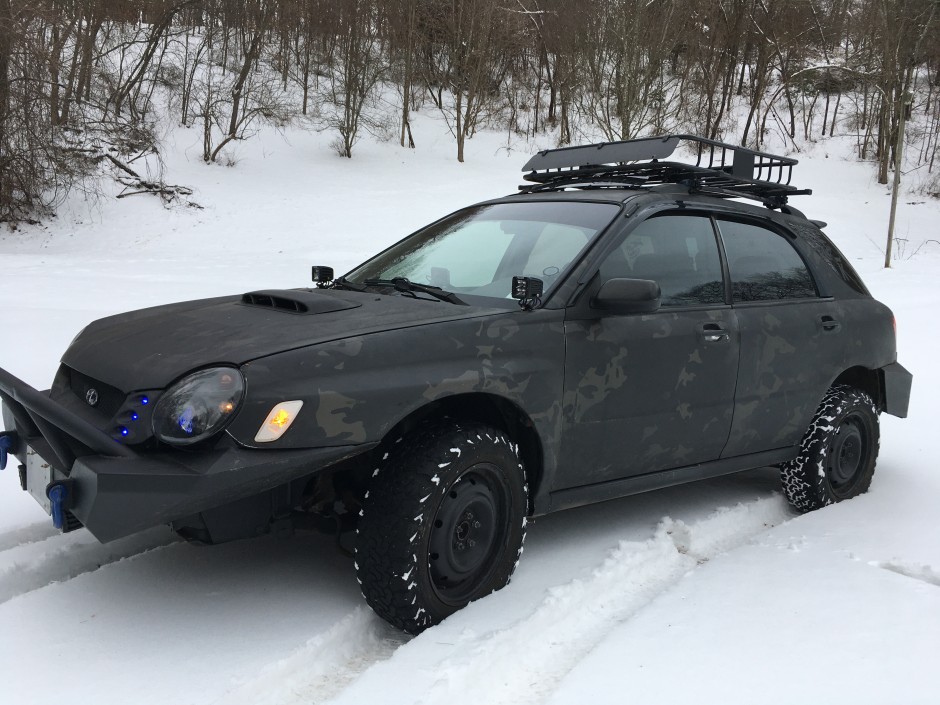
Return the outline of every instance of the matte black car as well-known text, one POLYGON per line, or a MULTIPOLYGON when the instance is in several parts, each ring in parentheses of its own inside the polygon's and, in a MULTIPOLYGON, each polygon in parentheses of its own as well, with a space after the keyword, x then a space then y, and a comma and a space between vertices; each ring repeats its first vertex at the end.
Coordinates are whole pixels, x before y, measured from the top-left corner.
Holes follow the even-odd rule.
POLYGON ((88 325, 66 350, 50 391, 40 392, 0 369, 4 428, 0 456, 16 455, 23 489, 33 494, 65 532, 84 526, 103 542, 166 523, 189 540, 211 543, 304 527, 355 533, 355 562, 364 597, 380 616, 414 634, 508 582, 521 554, 527 517, 657 488, 777 464, 789 502, 804 511, 856 496, 871 484, 879 443, 879 412, 906 416, 912 376, 897 363, 892 312, 873 299, 851 266, 814 222, 786 203, 789 196, 808 193, 789 184, 795 160, 683 135, 544 151, 529 160, 521 192, 460 210, 411 235, 340 278, 325 267, 314 267, 315 288, 269 291, 168 305, 105 318, 88 325), (680 145, 694 156, 687 163, 669 159, 680 145))

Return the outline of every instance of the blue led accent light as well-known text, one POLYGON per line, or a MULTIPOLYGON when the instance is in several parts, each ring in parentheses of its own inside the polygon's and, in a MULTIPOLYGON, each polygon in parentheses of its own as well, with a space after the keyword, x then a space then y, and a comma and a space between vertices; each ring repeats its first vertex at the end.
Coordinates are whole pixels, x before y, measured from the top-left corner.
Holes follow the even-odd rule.
POLYGON ((143 405, 148 405, 149 403, 149 398, 146 396, 142 396, 139 402, 143 405))
POLYGON ((132 412, 131 415, 131 420, 134 421, 135 421, 139 419, 139 415, 135 412, 132 412))
POLYGON ((194 411, 193 406, 187 406, 179 417, 178 423, 180 428, 186 433, 191 435, 193 433, 194 411))
POLYGON ((129 434, 129 430, 125 427, 121 426, 119 430, 120 430, 120 434, 123 436, 127 436, 129 434))
POLYGON ((51 502, 53 524, 55 528, 62 529, 64 525, 64 503, 68 495, 66 487, 58 484, 49 488, 48 495, 51 502))

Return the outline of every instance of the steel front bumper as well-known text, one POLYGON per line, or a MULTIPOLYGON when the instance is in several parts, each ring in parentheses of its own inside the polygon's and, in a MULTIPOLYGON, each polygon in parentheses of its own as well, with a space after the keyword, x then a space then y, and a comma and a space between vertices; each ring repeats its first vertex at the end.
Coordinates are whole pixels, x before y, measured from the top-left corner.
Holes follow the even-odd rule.
POLYGON ((100 541, 107 542, 269 490, 367 450, 370 446, 357 445, 295 450, 255 450, 233 447, 196 452, 170 450, 139 452, 122 444, 4 370, 0 369, 0 399, 3 403, 3 422, 11 453, 21 461, 21 481, 26 490, 27 453, 33 449, 49 467, 47 491, 58 484, 67 488, 65 530, 76 528, 79 521, 100 541))
POLYGON ((260 493, 316 471, 362 451, 362 446, 344 446, 309 450, 263 451, 232 448, 180 457, 185 454, 139 455, 131 460, 88 455, 75 461, 70 475, 75 487, 75 500, 70 510, 99 541, 106 542, 260 493))

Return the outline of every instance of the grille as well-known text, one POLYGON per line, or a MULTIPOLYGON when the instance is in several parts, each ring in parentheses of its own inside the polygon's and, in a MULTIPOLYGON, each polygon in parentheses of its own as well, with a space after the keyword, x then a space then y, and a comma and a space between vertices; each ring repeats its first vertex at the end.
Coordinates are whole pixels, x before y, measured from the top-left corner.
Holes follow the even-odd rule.
POLYGON ((98 396, 98 401, 94 408, 99 414, 109 418, 113 417, 124 402, 126 395, 118 389, 94 379, 73 369, 63 366, 69 379, 68 386, 83 404, 87 404, 86 397, 89 389, 96 389, 98 396))

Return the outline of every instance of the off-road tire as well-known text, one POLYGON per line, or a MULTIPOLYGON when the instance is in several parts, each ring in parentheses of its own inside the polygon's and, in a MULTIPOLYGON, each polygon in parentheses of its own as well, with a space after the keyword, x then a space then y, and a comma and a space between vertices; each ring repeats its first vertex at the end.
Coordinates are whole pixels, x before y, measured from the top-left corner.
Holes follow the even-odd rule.
POLYGON ((802 440, 799 455, 780 466, 784 493, 792 506, 803 513, 863 494, 869 489, 874 473, 879 447, 879 431, 878 412, 872 399, 867 393, 849 386, 835 385, 827 392, 802 440))
POLYGON ((365 600, 379 616, 401 629, 416 635, 471 602, 507 585, 521 556, 525 534, 528 490, 518 448, 504 433, 484 425, 451 423, 426 427, 393 444, 376 470, 365 498, 357 529, 355 552, 357 577, 365 600))

